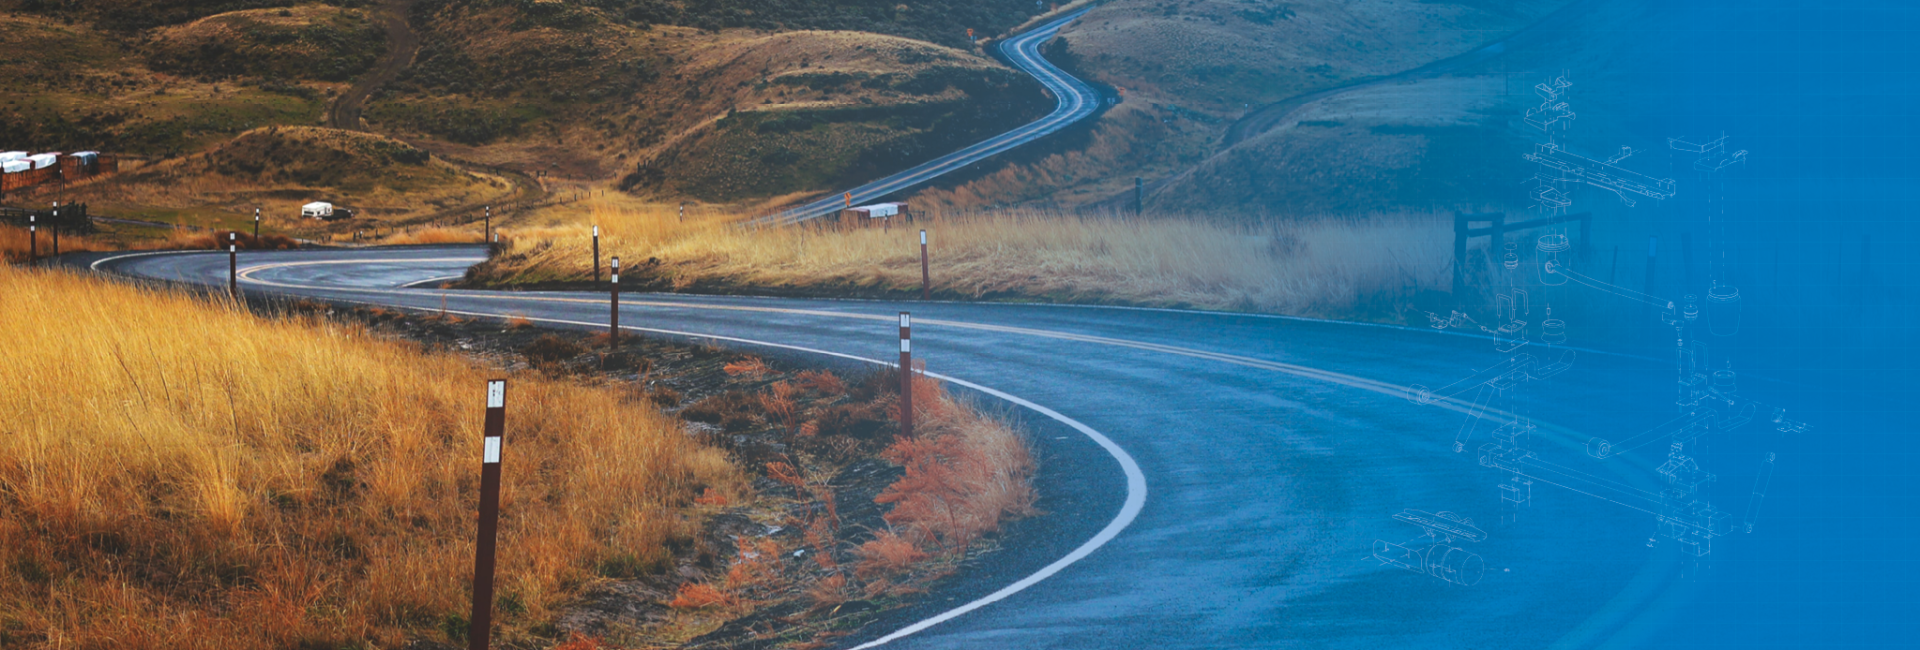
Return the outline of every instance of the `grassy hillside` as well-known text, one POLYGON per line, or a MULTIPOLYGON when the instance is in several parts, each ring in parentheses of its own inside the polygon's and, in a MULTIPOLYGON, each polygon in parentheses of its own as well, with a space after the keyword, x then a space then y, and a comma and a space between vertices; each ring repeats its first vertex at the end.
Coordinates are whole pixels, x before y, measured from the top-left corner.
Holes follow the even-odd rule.
MULTIPOLYGON (((1419 2, 1302 0, 1287 2, 1232 0, 1113 0, 1093 10, 1048 46, 1049 56, 1088 79, 1122 89, 1125 101, 1093 127, 1086 144, 1018 163, 960 184, 927 191, 921 198, 926 204, 962 206, 1037 201, 1074 205, 1130 198, 1133 176, 1156 182, 1189 174, 1246 176, 1229 196, 1209 193, 1213 185, 1183 185, 1181 191, 1157 190, 1163 209, 1215 211, 1241 209, 1286 213, 1373 209, 1396 203, 1408 186, 1441 181, 1400 179, 1425 173, 1416 169, 1434 143, 1473 140, 1481 133, 1449 132, 1426 137, 1403 130, 1436 125, 1374 116, 1323 118, 1359 129, 1317 129, 1291 145, 1228 152, 1223 142, 1236 121, 1263 106, 1303 94, 1389 75, 1473 50, 1528 25, 1566 4, 1565 0, 1520 0, 1419 2), (1370 195, 1343 204, 1318 195, 1354 191, 1357 187, 1370 195), (1194 167, 1212 159, 1205 171, 1194 167)), ((1478 119, 1449 121, 1448 126, 1480 127, 1478 119)))
POLYGON ((0 102, 0 148, 66 151, 86 149, 149 155, 185 154, 257 126, 276 124, 311 124, 319 117, 326 93, 321 85, 292 85, 266 78, 223 80, 173 76, 150 67, 136 40, 80 22, 70 23, 33 14, 0 13, 0 86, 10 90, 0 102))
POLYGON ((713 31, 636 21, 614 11, 585 5, 549 10, 502 2, 458 3, 423 2, 414 7, 413 22, 422 33, 422 48, 414 65, 371 105, 367 118, 374 126, 460 157, 583 180, 620 179, 620 188, 645 194, 729 201, 824 189, 943 153, 965 142, 1045 112, 1048 103, 1037 85, 977 54, 900 37, 849 31, 713 31))
MULTIPOLYGON (((260 319, 230 305, 66 275, 0 268, 0 331, 15 342, 0 399, 17 418, 0 446, 0 612, 0 647, 303 648, 401 647, 410 637, 457 641, 465 632, 485 380, 501 374, 344 326, 260 319), (114 323, 113 327, 71 327, 75 323, 114 323)), ((706 488, 738 493, 745 483, 721 452, 697 443, 656 410, 604 390, 525 374, 511 376, 505 464, 527 470, 507 472, 503 484, 498 618, 504 638, 520 644, 606 566, 661 567, 698 532, 681 513, 706 488)))
MULTIPOLYGON (((893 2, 606 0, 401 0, 133 0, 0 0, 0 85, 19 90, 0 106, 0 147, 40 150, 96 149, 163 160, 190 156, 257 127, 314 125, 343 96, 356 106, 385 55, 406 52, 396 78, 376 88, 360 114, 372 130, 451 158, 521 171, 570 184, 607 185, 650 196, 721 201, 756 200, 830 189, 932 157, 1046 111, 1047 101, 1038 86, 972 50, 966 31, 987 37, 1025 21, 1044 8, 1021 0, 893 2)), ((176 200, 149 208, 180 208, 176 200)), ((227 173, 212 184, 238 181, 227 173)))
POLYGON ((317 5, 306 5, 292 8, 264 9, 230 12, 154 31, 147 58, 156 70, 170 74, 216 79, 244 76, 280 80, 313 80, 344 82, 368 70, 386 49, 384 32, 361 11, 317 5))
POLYGON ((311 227, 297 222, 298 205, 322 199, 358 209, 367 217, 394 219, 482 201, 505 194, 511 187, 502 179, 467 172, 410 145, 381 136, 314 127, 269 127, 251 130, 198 154, 142 167, 89 187, 86 194, 102 207, 200 209, 250 217, 253 207, 262 207, 276 229, 311 227))

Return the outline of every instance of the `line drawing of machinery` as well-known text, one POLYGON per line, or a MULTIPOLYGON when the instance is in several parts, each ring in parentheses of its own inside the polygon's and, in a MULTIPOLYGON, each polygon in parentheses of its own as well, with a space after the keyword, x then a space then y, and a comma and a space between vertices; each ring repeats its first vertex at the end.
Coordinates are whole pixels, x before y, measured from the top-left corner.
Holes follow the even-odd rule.
MULTIPOLYGON (((1784 435, 1807 433, 1808 424, 1788 418, 1785 410, 1742 395, 1731 360, 1711 360, 1704 338, 1736 336, 1740 328, 1739 291, 1715 275, 1703 300, 1692 294, 1675 301, 1581 274, 1562 256, 1569 247, 1564 233, 1542 235, 1531 259, 1523 259, 1514 242, 1497 241, 1490 251, 1506 249, 1494 272, 1505 276, 1486 326, 1456 308, 1447 316, 1428 312, 1433 328, 1472 330, 1488 335, 1501 361, 1439 388, 1411 385, 1408 400, 1421 405, 1440 404, 1466 415, 1451 444, 1454 453, 1465 453, 1483 429, 1490 429, 1488 441, 1475 446, 1477 465, 1502 474, 1495 484, 1502 524, 1517 521, 1521 510, 1531 505, 1535 484, 1554 487, 1646 513, 1654 524, 1648 547, 1669 539, 1685 555, 1702 561, 1711 555, 1714 539, 1737 531, 1752 533, 1778 460, 1776 451, 1765 451, 1739 517, 1714 505, 1711 492, 1720 479, 1701 460, 1721 435, 1752 428, 1771 429, 1772 440, 1748 439, 1775 450, 1784 435), (1552 302, 1566 284, 1653 306, 1663 323, 1673 328, 1673 418, 1629 435, 1566 439, 1569 430, 1538 424, 1516 392, 1525 385, 1542 385, 1573 367, 1576 351, 1567 347, 1567 323, 1553 316, 1552 302), (1547 299, 1543 316, 1533 316, 1530 300, 1547 299)), ((1627 170, 1619 165, 1641 152, 1625 146, 1604 161, 1571 152, 1552 138, 1576 117, 1564 95, 1572 85, 1564 73, 1534 87, 1543 102, 1526 111, 1525 121, 1550 137, 1523 158, 1537 165, 1530 194, 1539 209, 1559 213, 1573 204, 1569 189, 1585 184, 1614 193, 1628 207, 1636 206, 1636 197, 1664 200, 1676 196, 1676 181, 1627 170)), ((1381 562, 1457 583, 1467 575, 1465 555, 1451 556, 1455 540, 1480 541, 1486 534, 1458 515, 1407 510, 1394 519, 1421 526, 1427 535, 1402 545, 1376 539, 1374 557, 1381 562)), ((1747 160, 1748 151, 1728 151, 1726 135, 1703 143, 1669 137, 1670 150, 1694 154, 1693 169, 1703 173, 1711 205, 1725 206, 1711 185, 1717 173, 1747 160)))
MULTIPOLYGON (((1571 207, 1573 200, 1569 191, 1573 185, 1587 185, 1611 192, 1629 208, 1638 204, 1630 195, 1659 200, 1671 199, 1677 191, 1674 179, 1651 177, 1616 165, 1638 152, 1627 146, 1622 146, 1618 153, 1603 161, 1570 151, 1553 137, 1556 125, 1560 131, 1567 130, 1576 116, 1565 96, 1572 84, 1564 71, 1559 75, 1533 87, 1542 100, 1540 104, 1525 111, 1524 122, 1548 135, 1549 142, 1536 144, 1535 151, 1522 156, 1537 167, 1530 180, 1536 185, 1528 192, 1537 207, 1550 214, 1559 214, 1571 207)), ((1707 163, 1708 158, 1723 150, 1723 138, 1704 145, 1685 143, 1703 156, 1696 164, 1696 169, 1707 163)), ((1746 151, 1722 156, 1734 162, 1743 161, 1746 151)), ((1679 149, 1678 139, 1669 138, 1670 146, 1679 149)), ((1718 162, 1722 167, 1733 162, 1718 162)))
POLYGON ((1426 575, 1451 583, 1470 587, 1480 582, 1484 574, 1484 562, 1480 556, 1456 545, 1459 541, 1478 542, 1487 539, 1487 533, 1475 526, 1472 519, 1447 511, 1432 513, 1410 508, 1392 516, 1394 520, 1422 528, 1423 535, 1403 543, 1395 543, 1379 539, 1374 540, 1372 557, 1383 564, 1426 575))

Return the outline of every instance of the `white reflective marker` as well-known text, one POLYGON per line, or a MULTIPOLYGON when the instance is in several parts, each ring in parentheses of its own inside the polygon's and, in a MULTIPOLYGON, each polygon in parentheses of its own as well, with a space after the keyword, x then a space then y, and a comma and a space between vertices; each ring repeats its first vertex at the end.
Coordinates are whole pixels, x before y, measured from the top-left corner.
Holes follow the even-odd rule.
POLYGON ((927 235, 927 230, 920 230, 920 243, 925 246, 928 242, 927 235))
POLYGON ((501 380, 489 381, 488 387, 487 400, 487 408, 499 408, 504 406, 504 381, 501 380))
POLYGON ((900 327, 905 328, 910 326, 910 316, 908 313, 902 312, 899 319, 900 327))
POLYGON ((911 352, 911 340, 904 338, 900 340, 901 345, 899 350, 903 353, 911 352))
POLYGON ((600 235, 600 231, 599 226, 595 225, 592 230, 593 237, 597 237, 600 235))
POLYGON ((488 464, 496 464, 500 462, 501 438, 497 437, 486 437, 483 463, 488 464))

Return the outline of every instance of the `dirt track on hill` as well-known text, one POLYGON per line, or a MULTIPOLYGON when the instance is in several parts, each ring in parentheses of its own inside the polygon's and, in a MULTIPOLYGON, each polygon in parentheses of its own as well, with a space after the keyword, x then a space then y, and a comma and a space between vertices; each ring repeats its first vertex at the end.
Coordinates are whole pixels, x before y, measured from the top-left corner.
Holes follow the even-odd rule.
POLYGON ((378 11, 384 23, 388 50, 386 55, 371 72, 361 77, 348 91, 333 102, 328 110, 327 123, 332 128, 357 131, 366 131, 360 121, 366 102, 375 90, 396 78, 400 72, 410 66, 420 46, 420 40, 408 23, 407 18, 414 0, 387 0, 378 11))

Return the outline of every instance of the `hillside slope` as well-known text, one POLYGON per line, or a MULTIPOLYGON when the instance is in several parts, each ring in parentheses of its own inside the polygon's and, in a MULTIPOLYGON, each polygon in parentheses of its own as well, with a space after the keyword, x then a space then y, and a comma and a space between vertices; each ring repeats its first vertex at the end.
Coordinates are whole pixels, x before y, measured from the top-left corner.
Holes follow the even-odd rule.
POLYGON ((1175 193, 1158 186, 1224 154, 1226 135, 1236 121, 1264 106, 1308 93, 1383 77, 1474 50, 1525 27, 1569 4, 1563 0, 1448 1, 1409 3, 1383 0, 1274 2, 1237 0, 1156 1, 1116 0, 1097 7, 1047 48, 1051 59, 1091 81, 1116 88, 1125 99, 1075 142, 1057 144, 1050 153, 1036 153, 969 180, 923 192, 918 199, 924 204, 968 206, 1011 203, 1131 207, 1133 177, 1145 177, 1164 211, 1290 212, 1384 208, 1400 197, 1393 188, 1349 203, 1302 197, 1302 187, 1352 193, 1353 188, 1371 188, 1417 161, 1432 139, 1398 132, 1382 142, 1371 141, 1373 127, 1417 126, 1384 119, 1358 124, 1369 140, 1358 147, 1338 136, 1348 131, 1316 131, 1303 147, 1233 155, 1216 166, 1220 173, 1250 174, 1270 189, 1213 195, 1200 184, 1175 193))

